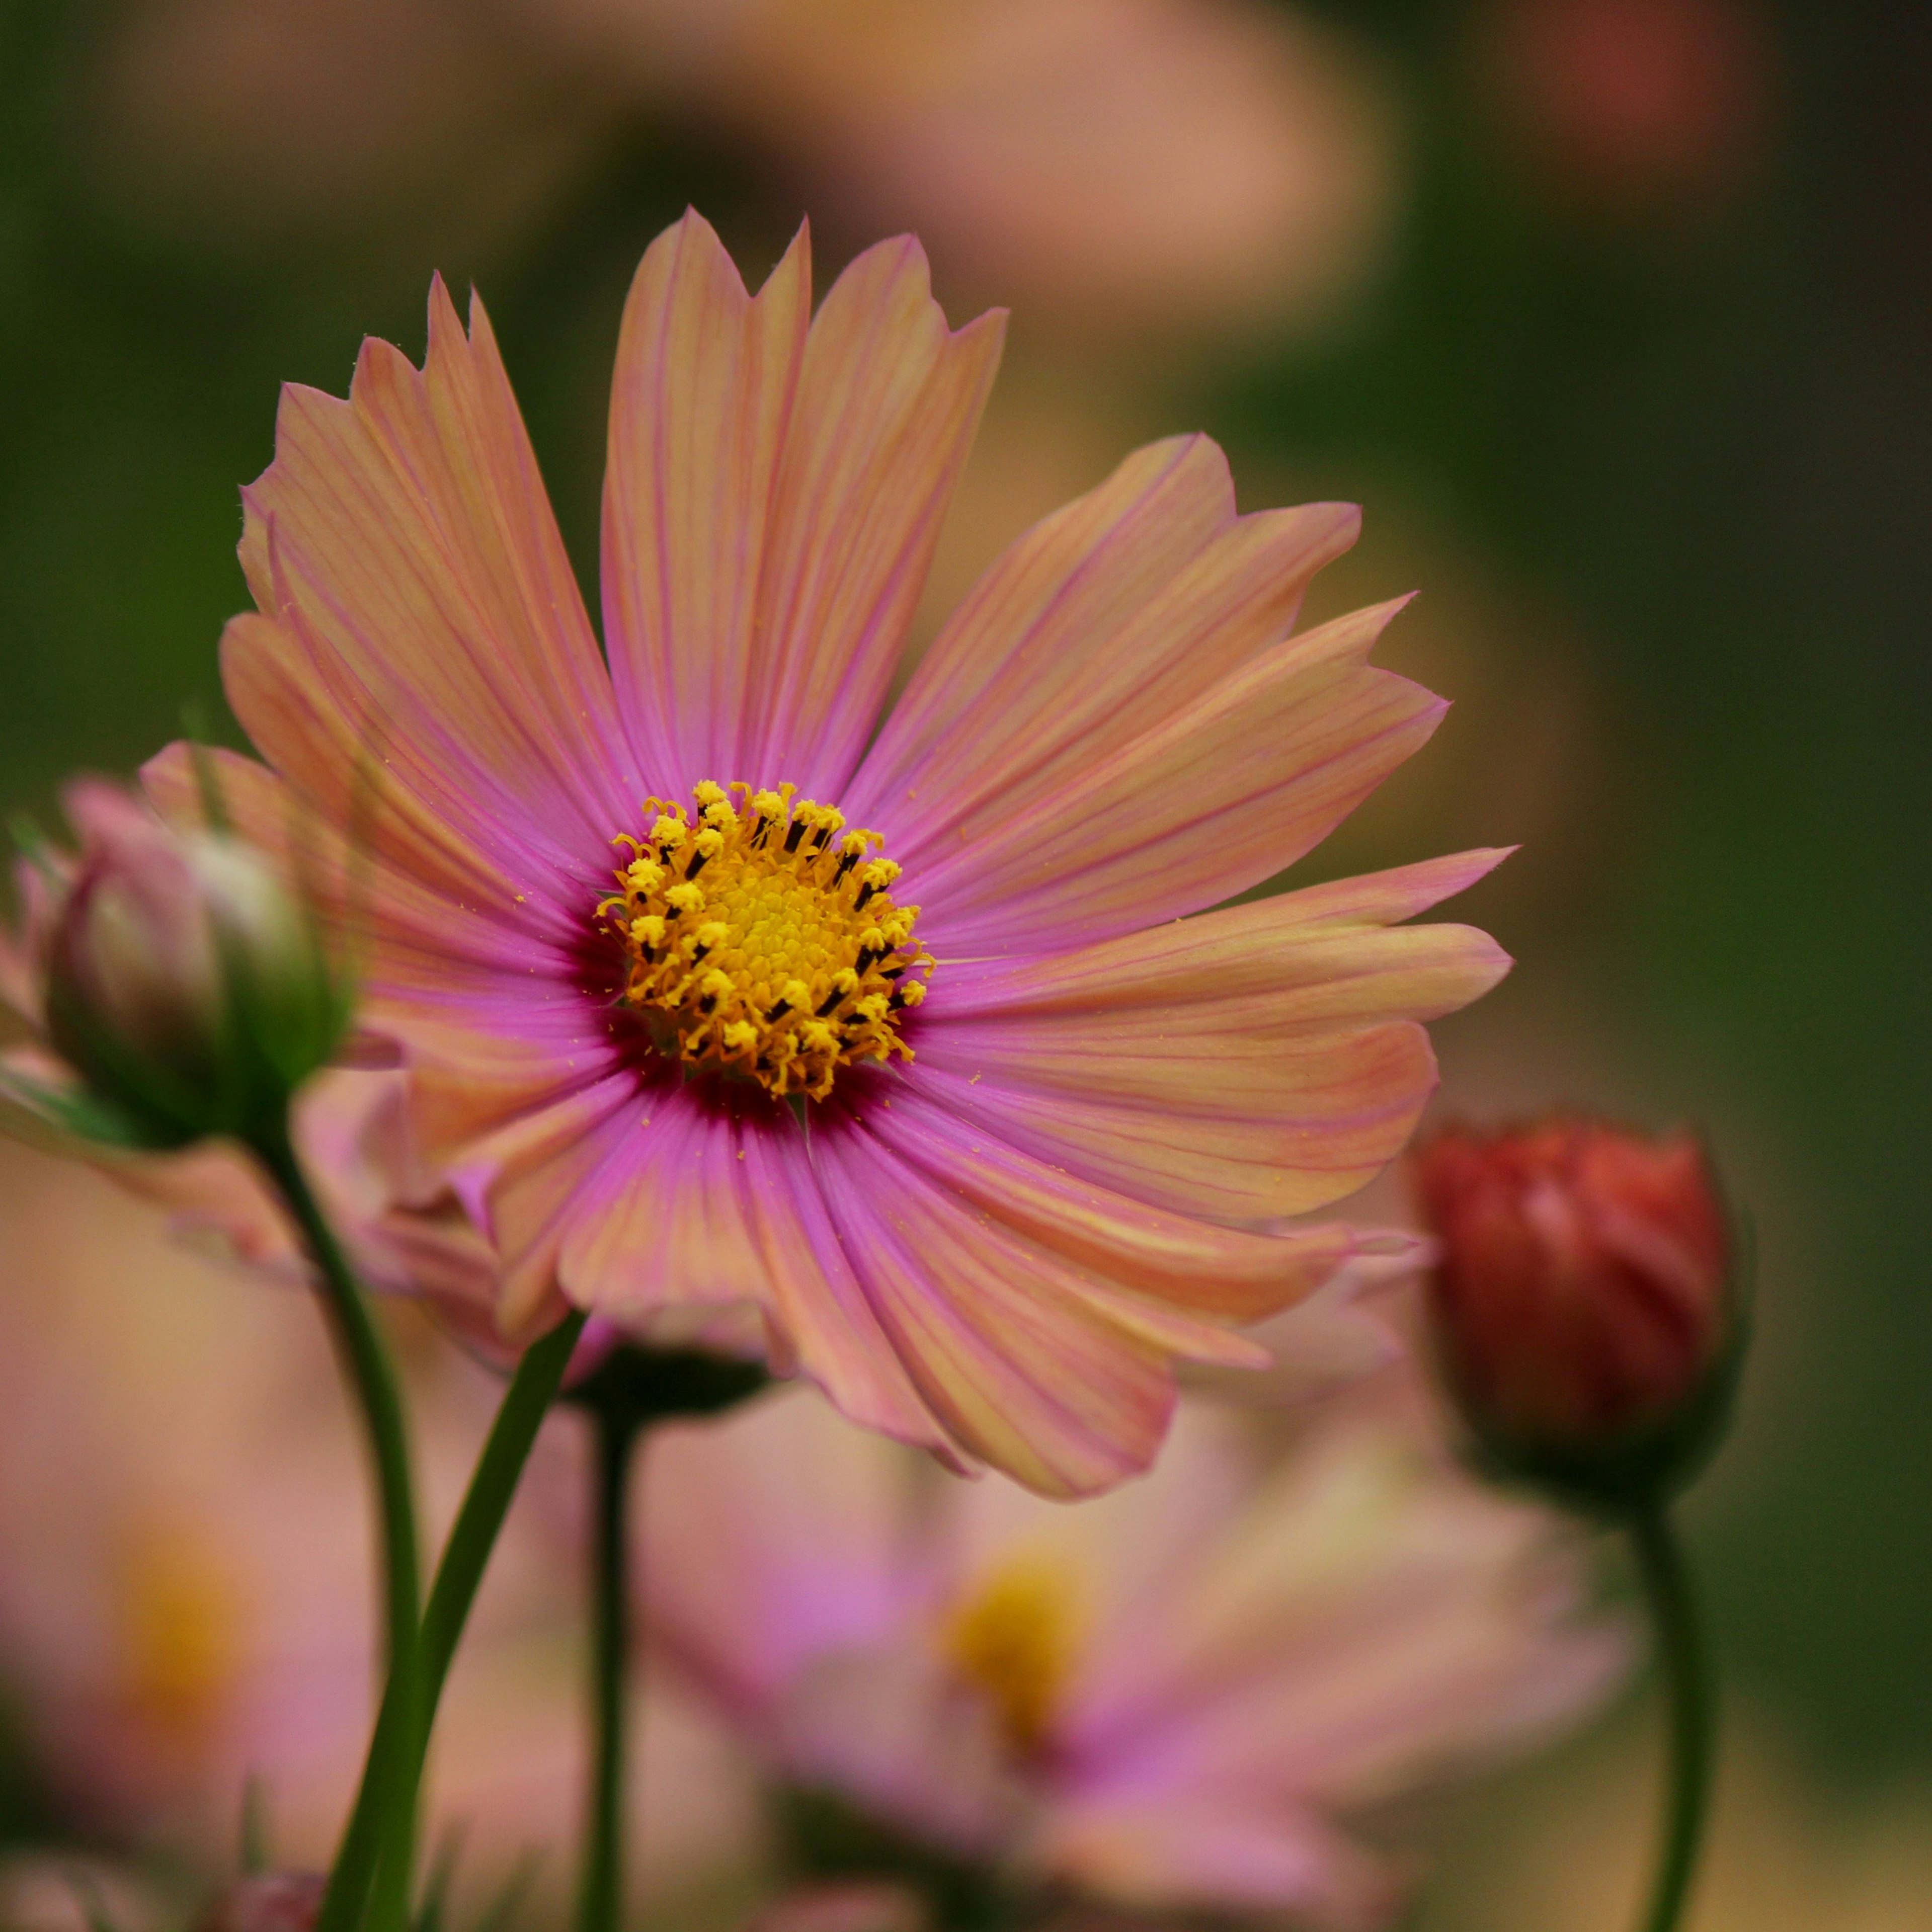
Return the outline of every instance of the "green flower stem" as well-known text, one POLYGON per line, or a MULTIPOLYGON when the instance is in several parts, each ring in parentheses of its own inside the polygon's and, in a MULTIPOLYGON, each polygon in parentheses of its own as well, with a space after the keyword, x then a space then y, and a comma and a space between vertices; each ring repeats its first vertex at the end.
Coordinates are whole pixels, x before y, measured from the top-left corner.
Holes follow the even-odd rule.
POLYGON ((1640 1924, 1642 1932, 1676 1932, 1686 1907, 1708 1814, 1714 1762, 1716 1703, 1714 1681, 1682 1554, 1665 1508, 1660 1503, 1632 1516, 1628 1526, 1642 1587, 1654 1628, 1670 1714, 1668 1797, 1651 1899, 1640 1924))
POLYGON ((624 1898, 624 1802, 628 1741, 626 1718, 631 1610, 628 1513, 631 1475, 642 1418, 614 1403, 590 1407, 596 1461, 592 1601, 592 1709, 595 1738, 578 1917, 578 1932, 618 1932, 624 1898))
MULTIPOLYGON (((400 1386, 390 1356, 367 1300, 308 1182, 283 1120, 258 1134, 254 1148, 286 1202, 316 1268, 339 1346, 362 1416, 380 1496, 383 1561, 388 1688, 385 1696, 398 1714, 385 1744, 379 1778, 380 1875, 371 1903, 370 1932, 406 1932, 416 1818, 416 1784, 412 1759, 422 1702, 418 1618, 420 1592, 418 1543, 407 1434, 400 1386)), ((338 1916, 331 1932, 349 1932, 347 1922, 338 1916)))
MULTIPOLYGON (((414 1774, 419 1780, 434 1714, 466 1618, 543 1419, 554 1402, 586 1318, 575 1310, 526 1352, 506 1393, 443 1551, 424 1616, 421 1641, 422 1717, 413 1755, 414 1774)), ((380 1769, 392 1745, 397 1708, 386 1695, 356 1803, 335 1860, 317 1932, 353 1932, 368 1894, 378 1856, 381 1779, 380 1769)))

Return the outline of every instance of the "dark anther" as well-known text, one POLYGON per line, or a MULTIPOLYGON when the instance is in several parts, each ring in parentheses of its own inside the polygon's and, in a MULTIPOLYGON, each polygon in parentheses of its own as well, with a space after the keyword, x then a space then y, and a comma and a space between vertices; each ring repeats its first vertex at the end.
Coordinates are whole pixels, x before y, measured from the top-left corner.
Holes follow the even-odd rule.
POLYGON ((714 1010, 717 1004, 716 996, 707 994, 701 998, 698 1004, 699 1011, 707 1016, 714 1010))
POLYGON ((890 980, 901 977, 908 968, 903 963, 897 965, 880 968, 880 976, 890 980))
POLYGON ((862 975, 878 960, 885 956, 882 951, 868 947, 862 947, 859 952, 855 964, 855 970, 862 975))
POLYGON ((782 998, 769 1009, 766 1016, 767 1020, 777 1020, 790 1010, 790 1003, 782 998))
POLYGON ((888 1003, 889 1010, 896 1010, 903 1008, 907 1004, 904 992, 895 991, 889 998, 888 1003))
POLYGON ((708 946, 700 944, 695 947, 692 956, 692 964, 700 963, 711 949, 708 946))
POLYGON ((784 849, 788 854, 795 853, 808 827, 804 820, 796 820, 791 825, 788 834, 784 849))
POLYGON ((868 883, 862 886, 855 898, 854 908, 854 911, 862 910, 876 890, 873 884, 868 883))
POLYGON ((840 1004, 845 996, 835 988, 816 1010, 815 1016, 822 1018, 826 1017, 840 1004))
POLYGON ((855 852, 849 852, 842 856, 832 881, 834 886, 840 883, 857 862, 860 855, 855 852))
POLYGON ((687 880, 694 878, 706 862, 707 855, 700 852, 694 856, 687 868, 685 877, 687 880))

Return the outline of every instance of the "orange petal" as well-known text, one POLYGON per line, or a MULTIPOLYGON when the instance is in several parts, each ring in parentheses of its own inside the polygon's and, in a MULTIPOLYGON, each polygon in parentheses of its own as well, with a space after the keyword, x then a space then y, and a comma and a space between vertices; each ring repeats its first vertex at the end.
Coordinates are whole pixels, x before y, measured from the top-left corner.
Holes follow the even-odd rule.
POLYGON ((710 225, 692 211, 651 244, 626 301, 614 380, 603 518, 603 580, 606 632, 625 719, 657 788, 682 796, 701 778, 764 780, 750 765, 747 716, 763 680, 758 597, 777 494, 777 477, 800 384, 812 295, 809 242, 804 230, 754 299, 710 225))
POLYGON ((1435 1084, 1434 1060, 1419 1022, 1454 1010, 1494 985, 1510 962, 1487 935, 1461 925, 1384 926, 1486 871, 1497 855, 1482 853, 1226 909, 1059 956, 963 968, 921 1010, 911 1082, 965 1122, 1103 1186, 1176 1210, 1239 1223, 1307 1213, 1353 1192, 1400 1150, 1435 1084))
POLYGON ((314 770, 315 731, 301 732, 290 711, 321 701, 338 714, 326 736, 363 747, 434 816, 457 828, 486 820, 490 850, 554 860, 594 854, 634 811, 640 783, 619 733, 610 686, 484 314, 475 303, 467 336, 439 280, 430 291, 428 350, 420 372, 389 344, 366 341, 346 401, 293 385, 284 391, 274 464, 247 491, 242 559, 259 605, 308 660, 314 674, 278 706, 266 693, 279 668, 261 633, 244 632, 233 648, 249 664, 237 677, 237 705, 272 764, 290 757, 289 776, 331 784, 314 802, 339 808, 342 779, 314 770))
MULTIPOLYGON (((1094 1184, 1006 1144, 984 1129, 949 1114, 914 1070, 895 1087, 890 1102, 867 1107, 867 1127, 878 1139, 944 1188, 1083 1270, 1208 1316, 1256 1322, 1314 1293, 1352 1252, 1354 1238, 1348 1228, 1334 1223, 1270 1235, 1234 1229, 1154 1206, 1094 1184)), ((1243 1344, 1244 1363, 1254 1363, 1254 1352, 1243 1344)))
POLYGON ((758 602, 760 633, 769 640, 748 702, 747 772, 752 782, 791 779, 808 796, 841 796, 872 730, 925 578, 951 492, 971 442, 1000 357, 1004 317, 996 311, 953 333, 930 294, 928 265, 916 238, 880 243, 854 260, 832 286, 809 332, 773 503, 758 602))
POLYGON ((928 946, 998 952, 1055 947, 1132 931, 1212 905, 1260 882, 1306 854, 1432 732, 1446 706, 1418 685, 1365 662, 1396 604, 1358 612, 1264 649, 1191 703, 985 835, 958 841, 951 853, 920 867, 916 881, 928 946))
POLYGON ((920 1394, 963 1448, 1040 1493, 1071 1497, 1101 1491, 1149 1465, 1172 1414, 1174 1336, 1126 1322, 1104 1292, 1050 1255, 939 1191, 875 1141, 853 1132, 816 1132, 812 1156, 848 1254, 920 1394))
POLYGON ((779 1106, 730 1110, 687 1088, 668 1085, 650 1090, 628 1122, 614 1122, 601 1139, 608 1150, 594 1172, 584 1178, 558 1251, 558 1276, 571 1300, 646 1334, 667 1311, 684 1306, 736 1302, 754 1304, 766 1315, 776 1372, 808 1374, 853 1420, 919 1445, 946 1450, 946 1438, 914 1389, 857 1282, 824 1212, 798 1124, 779 1106))
POLYGON ((847 805, 855 819, 886 829, 894 857, 911 866, 965 835, 976 838, 1140 736, 1290 629, 1310 577, 1354 540, 1360 515, 1351 506, 1322 504, 1238 518, 1225 457, 1209 439, 1197 435, 1154 445, 1130 456, 1101 487, 1035 526, 992 566, 942 632, 883 729, 847 805))

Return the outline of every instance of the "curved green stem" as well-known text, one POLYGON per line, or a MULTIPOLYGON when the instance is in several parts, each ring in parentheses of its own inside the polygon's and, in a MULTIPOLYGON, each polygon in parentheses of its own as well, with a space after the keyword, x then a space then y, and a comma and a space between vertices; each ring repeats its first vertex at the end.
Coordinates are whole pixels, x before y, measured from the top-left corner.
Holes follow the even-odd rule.
MULTIPOLYGON (((573 1310, 560 1324, 526 1351, 504 1396, 442 1555, 422 1621, 421 1715, 413 1760, 414 1774, 419 1780, 435 1711, 470 1609, 544 1417, 554 1402, 586 1318, 573 1310)), ((382 1765, 393 1745, 397 1708, 386 1696, 355 1807, 338 1852, 317 1932, 352 1932, 366 1899, 377 1858, 382 1765)))
POLYGON ((1714 1762, 1716 1704, 1714 1680, 1681 1550, 1664 1508, 1660 1505, 1634 1516, 1628 1525, 1643 1592, 1653 1625, 1669 1707, 1669 1782, 1665 1819, 1650 1900, 1640 1924, 1642 1932, 1676 1932, 1685 1910, 1708 1815, 1714 1762))
POLYGON ((628 1739, 626 1720, 631 1609, 628 1510, 633 1456, 641 1425, 638 1417, 608 1403, 591 1407, 596 1461, 592 1583, 592 1707, 595 1737, 578 1916, 578 1932, 618 1932, 622 1911, 624 1804, 628 1739))
MULTIPOLYGON (((407 1433, 399 1381, 368 1301, 306 1179, 284 1122, 260 1135, 255 1148, 286 1202, 315 1264, 344 1362, 358 1402, 377 1483, 382 1526, 388 1701, 398 1712, 382 1754, 378 1808, 380 1876, 370 1904, 371 1932, 406 1932, 416 1830, 416 1783, 410 1756, 420 1711, 419 1551, 407 1433)), ((348 1932, 353 1918, 339 1915, 330 1932, 348 1932)))

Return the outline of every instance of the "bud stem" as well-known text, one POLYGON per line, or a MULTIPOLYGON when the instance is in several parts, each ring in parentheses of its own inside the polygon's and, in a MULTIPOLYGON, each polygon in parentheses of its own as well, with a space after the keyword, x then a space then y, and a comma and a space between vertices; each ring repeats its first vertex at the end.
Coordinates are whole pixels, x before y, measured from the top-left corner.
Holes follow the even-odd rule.
POLYGON ((1642 1932, 1676 1932, 1686 1908, 1708 1818, 1713 1777, 1717 1714, 1714 1677, 1678 1541, 1664 1504, 1658 1503, 1632 1514, 1627 1524, 1643 1594, 1653 1627, 1669 1708, 1668 1786, 1666 1813, 1650 1900, 1640 1925, 1642 1932))
MULTIPOLYGON (((368 1302, 308 1184, 283 1120, 259 1133, 254 1146, 292 1213, 316 1268, 345 1366, 359 1407, 377 1484, 382 1525, 388 1682, 385 1700, 400 1714, 391 1731, 381 1780, 380 1858, 369 1917, 370 1932, 405 1932, 409 1918, 416 1818, 421 1696, 421 1648, 418 1640, 419 1555, 407 1431, 397 1374, 368 1302)), ((359 1916, 360 1900, 338 1902, 332 1883, 319 1922, 345 1932, 359 1916)))
MULTIPOLYGON (((413 1761, 419 1778, 436 1706, 470 1609, 542 1421, 556 1395, 586 1317, 574 1310, 559 1325, 525 1352, 501 1405, 440 1558, 424 1615, 422 1638, 421 1716, 413 1761)), ((395 1706, 386 1694, 355 1808, 337 1853, 325 1910, 316 1932, 350 1932, 358 1922, 377 1858, 382 1771, 393 1745, 397 1718, 395 1706)))
POLYGON ((593 1650, 592 1696, 595 1740, 578 1913, 578 1932, 617 1932, 622 1920, 624 1892, 625 1794, 630 1743, 628 1716, 631 1561, 628 1517, 630 1478, 644 1419, 613 1404, 592 1408, 596 1462, 592 1604, 593 1650))

